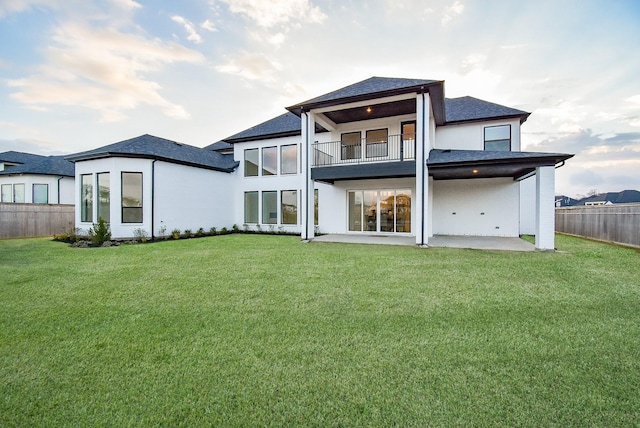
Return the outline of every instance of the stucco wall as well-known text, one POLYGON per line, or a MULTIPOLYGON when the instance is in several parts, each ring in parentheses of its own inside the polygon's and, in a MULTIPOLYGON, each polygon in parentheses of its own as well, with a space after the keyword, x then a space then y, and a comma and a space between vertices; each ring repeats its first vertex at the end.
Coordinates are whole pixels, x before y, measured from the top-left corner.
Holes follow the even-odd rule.
POLYGON ((511 125, 511 151, 521 151, 520 132, 520 124, 518 119, 510 120, 490 121, 466 124, 441 126, 436 128, 435 134, 436 138, 435 149, 484 150, 484 128, 488 126, 511 125))
POLYGON ((0 176, 0 184, 25 184, 25 203, 32 203, 33 199, 33 184, 48 184, 48 204, 73 204, 74 200, 74 179, 70 177, 65 177, 46 175, 22 174, 13 176, 0 176), (58 201, 58 181, 60 181, 60 201, 58 201))
POLYGON ((535 175, 520 182, 520 234, 535 235, 536 231, 536 180, 535 175))
POLYGON ((519 236, 519 204, 518 200, 519 188, 518 183, 509 178, 500 178, 496 179, 448 180, 433 182, 433 235, 466 235, 489 236, 519 236))

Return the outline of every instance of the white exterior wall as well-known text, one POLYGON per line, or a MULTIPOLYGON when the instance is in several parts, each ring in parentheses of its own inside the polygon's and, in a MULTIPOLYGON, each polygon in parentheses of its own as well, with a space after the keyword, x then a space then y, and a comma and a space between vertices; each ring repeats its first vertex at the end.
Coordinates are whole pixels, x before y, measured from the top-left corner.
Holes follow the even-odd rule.
POLYGON ((25 174, 24 175, 4 176, 0 176, 0 184, 25 184, 25 203, 33 203, 33 184, 48 184, 48 204, 74 204, 74 179, 71 177, 63 177, 55 175, 47 175, 25 174), (60 182, 60 200, 58 200, 58 179, 60 182))
POLYGON ((520 235, 535 235, 536 231, 536 182, 535 175, 519 182, 520 186, 520 235))
POLYGON ((234 204, 236 180, 235 173, 228 173, 165 162, 157 161, 154 167, 155 172, 154 193, 154 235, 159 237, 162 226, 166 228, 164 234, 168 236, 174 228, 182 230, 189 229, 195 232, 201 227, 208 232, 211 227, 215 227, 219 230, 224 227, 230 230, 234 223, 241 224, 235 221, 234 210, 234 204))
POLYGON ((509 120, 485 121, 476 123, 441 126, 436 129, 435 134, 435 149, 441 149, 472 150, 484 150, 484 128, 490 126, 511 125, 511 151, 521 151, 520 126, 519 119, 509 120))
POLYGON ((433 234, 438 235, 457 235, 500 236, 515 237, 519 236, 519 185, 510 178, 498 178, 496 179, 447 180, 433 181, 433 234))
MULTIPOLYGON (((235 182, 233 204, 234 223, 243 228, 245 224, 244 201, 244 192, 258 191, 259 206, 258 219, 262 221, 262 191, 277 191, 277 205, 278 209, 277 224, 269 225, 260 225, 262 230, 269 230, 270 225, 275 229, 293 233, 300 233, 303 219, 302 212, 304 202, 302 198, 302 189, 304 182, 302 171, 303 166, 301 140, 301 136, 294 136, 239 143, 234 143, 234 159, 241 163, 235 174, 235 182), (244 166, 244 151, 248 149, 270 147, 277 146, 278 166, 278 175, 245 177, 244 166), (282 190, 296 190, 298 199, 297 225, 282 225, 281 194, 282 190), (297 174, 281 174, 281 145, 298 144, 297 174)), ((262 165, 262 151, 259 150, 259 173, 261 173, 262 165)), ((247 224, 247 228, 255 230, 257 225, 247 224)), ((310 195, 313 197, 313 190, 310 195)))

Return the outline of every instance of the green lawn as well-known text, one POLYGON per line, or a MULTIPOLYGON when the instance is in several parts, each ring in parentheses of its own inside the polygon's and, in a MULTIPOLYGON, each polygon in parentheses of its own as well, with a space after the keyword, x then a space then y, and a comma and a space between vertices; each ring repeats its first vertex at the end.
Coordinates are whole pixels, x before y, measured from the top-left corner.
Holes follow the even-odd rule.
POLYGON ((228 235, 208 238, 106 248, 80 249, 42 239, 0 241, 0 426, 374 426, 634 426, 640 422, 640 253, 634 250, 558 235, 558 252, 520 253, 321 243, 303 244, 294 236, 228 235))

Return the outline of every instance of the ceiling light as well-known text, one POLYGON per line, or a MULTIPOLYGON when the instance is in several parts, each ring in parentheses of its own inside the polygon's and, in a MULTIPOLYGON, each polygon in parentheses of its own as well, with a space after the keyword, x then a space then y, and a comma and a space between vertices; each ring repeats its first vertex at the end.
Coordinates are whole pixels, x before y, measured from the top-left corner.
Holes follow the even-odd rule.
POLYGON ((475 168, 472 172, 474 173, 472 174, 477 174, 478 172, 477 168, 476 170, 475 168))
POLYGON ((370 106, 368 107, 367 107, 366 111, 367 113, 371 113, 372 112, 372 108, 370 106))

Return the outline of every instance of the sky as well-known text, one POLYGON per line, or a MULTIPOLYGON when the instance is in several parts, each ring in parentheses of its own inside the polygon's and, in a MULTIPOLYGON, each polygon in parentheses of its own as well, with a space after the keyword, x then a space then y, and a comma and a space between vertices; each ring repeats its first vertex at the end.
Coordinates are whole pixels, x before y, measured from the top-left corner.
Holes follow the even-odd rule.
POLYGON ((16 150, 46 155, 72 153, 91 149, 148 133, 201 148, 285 112, 286 107, 373 76, 445 80, 445 97, 471 96, 533 113, 522 127, 522 150, 576 154, 556 174, 556 193, 574 197, 594 190, 600 192, 640 189, 640 0, 543 0, 526 2, 509 0, 180 0, 0 0, 0 151, 16 150))

